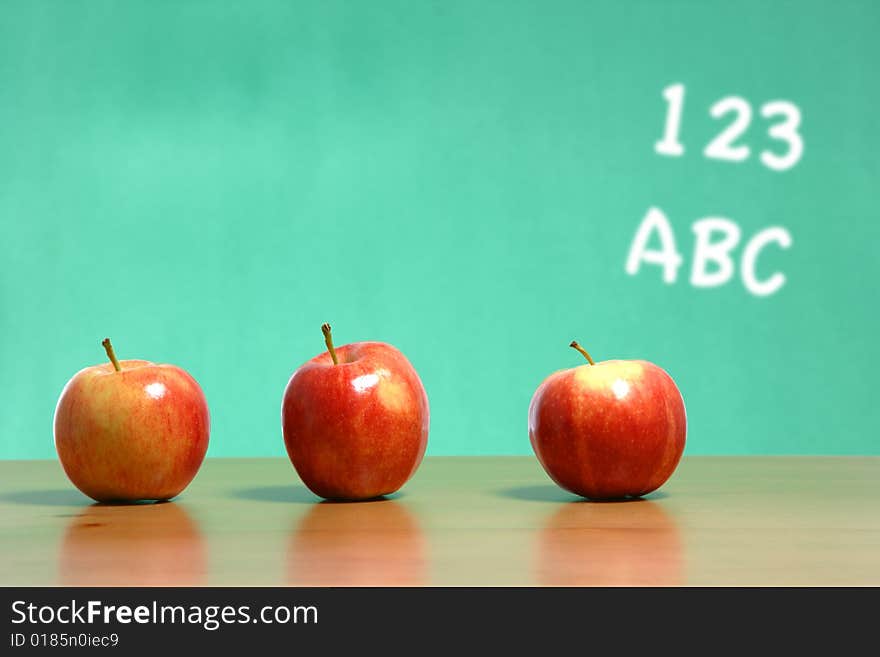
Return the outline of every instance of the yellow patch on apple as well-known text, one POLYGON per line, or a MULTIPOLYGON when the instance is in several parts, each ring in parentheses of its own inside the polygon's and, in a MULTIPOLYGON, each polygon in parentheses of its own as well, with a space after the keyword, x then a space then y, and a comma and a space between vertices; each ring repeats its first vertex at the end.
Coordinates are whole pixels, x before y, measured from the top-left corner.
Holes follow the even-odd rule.
POLYGON ((575 373, 575 379, 579 385, 589 389, 604 389, 611 388, 618 397, 626 395, 623 386, 628 381, 637 380, 641 378, 643 370, 641 364, 635 361, 604 361, 593 365, 586 364, 577 367, 575 373), (615 367, 603 367, 605 365, 615 363, 615 367))

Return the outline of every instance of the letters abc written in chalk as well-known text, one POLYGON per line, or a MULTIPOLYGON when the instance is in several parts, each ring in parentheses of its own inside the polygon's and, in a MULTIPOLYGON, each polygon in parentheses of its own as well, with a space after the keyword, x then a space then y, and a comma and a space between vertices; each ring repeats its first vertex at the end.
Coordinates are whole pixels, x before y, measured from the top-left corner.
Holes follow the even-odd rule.
MULTIPOLYGON (((692 229, 695 237, 690 276, 690 285, 700 288, 718 287, 727 283, 733 278, 735 267, 732 253, 741 241, 742 231, 736 223, 724 217, 706 217, 693 222, 692 229)), ((640 224, 633 239, 625 265, 626 272, 631 275, 639 274, 642 263, 662 266, 662 280, 668 284, 675 284, 683 259, 677 248, 672 226, 663 211, 656 207, 651 207, 640 224), (648 248, 654 233, 659 239, 660 249, 648 248)), ((742 282, 746 290, 752 294, 760 297, 772 295, 781 289, 786 281, 785 273, 777 271, 766 277, 760 279, 756 272, 757 263, 764 250, 771 246, 787 250, 792 244, 791 235, 785 227, 773 226, 759 231, 749 239, 742 251, 739 269, 742 282)))

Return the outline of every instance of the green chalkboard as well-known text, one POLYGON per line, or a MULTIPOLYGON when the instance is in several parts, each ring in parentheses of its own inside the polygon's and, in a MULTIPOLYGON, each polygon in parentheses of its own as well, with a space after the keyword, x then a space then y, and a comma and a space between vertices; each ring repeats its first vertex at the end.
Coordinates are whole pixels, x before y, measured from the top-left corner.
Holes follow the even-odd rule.
POLYGON ((111 335, 121 358, 144 358, 183 365, 202 383, 212 411, 211 456, 281 455, 280 397, 291 371, 322 349, 321 322, 332 322, 337 343, 368 339, 390 341, 407 354, 422 376, 433 409, 428 454, 530 454, 526 421, 529 399, 545 374, 582 362, 567 343, 576 338, 597 358, 646 358, 666 368, 683 390, 690 423, 687 453, 880 453, 875 387, 878 347, 880 108, 880 4, 873 2, 588 2, 584 1, 52 2, 3 2, 0 29, 0 457, 53 457, 52 414, 61 387, 77 369, 104 360, 100 340, 111 335))

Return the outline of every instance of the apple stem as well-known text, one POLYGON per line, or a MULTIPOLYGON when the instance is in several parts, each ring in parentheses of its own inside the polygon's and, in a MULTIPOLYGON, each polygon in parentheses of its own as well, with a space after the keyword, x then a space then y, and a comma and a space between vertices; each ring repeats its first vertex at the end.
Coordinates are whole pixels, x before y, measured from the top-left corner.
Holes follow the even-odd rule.
POLYGON ((595 363, 594 361, 587 351, 582 347, 581 347, 577 341, 572 341, 569 346, 573 348, 582 354, 586 358, 590 365, 594 365, 595 363))
POLYGON ((338 364, 338 359, 334 347, 332 339, 331 331, 331 327, 328 323, 324 323, 321 328, 325 339, 325 343, 335 366, 338 364))
POLYGON ((102 342, 102 344, 106 352, 108 357, 112 363, 116 371, 118 372, 122 369, 116 356, 113 347, 109 338, 105 338, 102 342))

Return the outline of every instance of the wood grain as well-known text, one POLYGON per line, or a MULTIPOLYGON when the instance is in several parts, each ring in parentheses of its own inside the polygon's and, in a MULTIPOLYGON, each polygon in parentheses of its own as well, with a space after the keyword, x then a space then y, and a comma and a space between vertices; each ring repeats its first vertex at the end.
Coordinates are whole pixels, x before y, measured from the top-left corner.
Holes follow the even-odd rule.
POLYGON ((428 457, 413 480, 392 499, 352 504, 320 502, 301 485, 287 459, 208 459, 190 487, 175 502, 129 506, 94 505, 71 486, 55 461, 0 461, 0 583, 8 585, 656 585, 880 585, 880 457, 686 457, 668 484, 645 500, 615 503, 585 502, 555 487, 531 457, 428 457))

